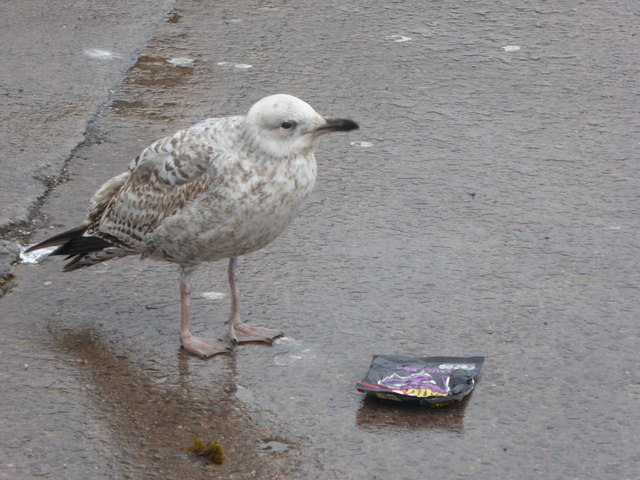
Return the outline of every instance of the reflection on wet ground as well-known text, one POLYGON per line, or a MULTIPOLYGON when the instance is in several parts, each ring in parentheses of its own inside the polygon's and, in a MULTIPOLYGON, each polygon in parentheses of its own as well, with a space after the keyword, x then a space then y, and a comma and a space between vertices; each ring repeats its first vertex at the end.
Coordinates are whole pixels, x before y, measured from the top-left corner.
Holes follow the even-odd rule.
MULTIPOLYGON (((134 466, 136 471, 146 471, 151 477, 154 472, 162 478, 193 478, 209 468, 216 475, 231 475, 237 472, 237 459, 242 459, 242 471, 257 475, 253 478, 271 478, 276 474, 260 452, 264 451, 281 452, 288 449, 287 441, 277 441, 255 426, 246 409, 250 406, 237 401, 242 388, 237 385, 236 359, 233 355, 219 363, 216 378, 209 378, 208 389, 195 388, 190 377, 190 363, 199 360, 181 350, 176 357, 177 370, 168 372, 145 365, 144 372, 126 355, 112 349, 102 334, 96 332, 89 327, 71 329, 51 323, 48 327, 55 347, 78 365, 95 406, 100 410, 97 415, 109 430, 111 436, 125 456, 124 464, 134 466), (207 442, 220 442, 231 460, 221 466, 204 466, 197 460, 191 460, 186 448, 196 436, 207 442)), ((100 432, 89 432, 92 439, 100 440, 100 432)), ((228 478, 245 478, 232 476, 228 478)))
MULTIPOLYGON (((122 88, 127 89, 142 87, 147 87, 153 91, 164 88, 171 89, 190 82, 194 69, 195 59, 187 57, 166 58, 161 56, 141 55, 135 65, 131 68, 122 88)), ((142 117, 146 120, 162 121, 171 119, 171 112, 182 107, 180 101, 157 102, 152 98, 145 100, 135 98, 145 98, 138 94, 131 95, 127 98, 117 98, 111 103, 113 112, 124 117, 134 116, 142 117)))
POLYGON ((143 55, 138 58, 136 63, 129 73, 126 83, 138 85, 145 87, 158 87, 171 88, 189 81, 190 74, 193 70, 193 64, 194 60, 186 57, 166 58, 158 56, 151 56, 143 55))
POLYGON ((438 408, 434 408, 366 397, 356 416, 356 423, 358 427, 380 429, 391 428, 425 430, 445 430, 462 433, 465 408, 473 393, 458 404, 438 408))

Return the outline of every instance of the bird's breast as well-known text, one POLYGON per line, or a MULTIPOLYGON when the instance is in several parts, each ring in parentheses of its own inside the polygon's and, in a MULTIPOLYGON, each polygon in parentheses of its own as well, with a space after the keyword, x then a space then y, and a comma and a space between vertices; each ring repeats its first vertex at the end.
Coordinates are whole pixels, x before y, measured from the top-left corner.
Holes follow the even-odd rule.
POLYGON ((315 158, 311 155, 283 161, 268 168, 253 168, 239 164, 224 171, 218 170, 219 179, 183 212, 167 220, 156 232, 152 241, 154 245, 164 245, 162 255, 181 263, 211 261, 232 256, 237 256, 260 249, 275 239, 302 209, 315 184, 316 174, 315 158))
POLYGON ((280 234, 303 207, 315 185, 316 173, 315 161, 302 158, 297 158, 283 163, 261 173, 250 175, 249 180, 237 185, 237 191, 242 193, 235 203, 235 213, 231 215, 234 219, 234 235, 238 243, 252 249, 261 248, 280 234))

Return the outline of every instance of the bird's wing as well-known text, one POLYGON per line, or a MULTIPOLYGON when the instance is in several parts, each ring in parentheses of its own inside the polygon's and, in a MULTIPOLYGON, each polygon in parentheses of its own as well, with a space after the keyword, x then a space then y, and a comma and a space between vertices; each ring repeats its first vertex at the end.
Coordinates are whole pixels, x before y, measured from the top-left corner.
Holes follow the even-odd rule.
POLYGON ((94 234, 134 251, 144 250, 146 236, 156 228, 165 218, 174 214, 209 187, 213 180, 208 171, 213 159, 221 154, 201 129, 191 128, 156 142, 149 146, 131 163, 129 171, 108 181, 96 193, 92 199, 93 203, 89 213, 90 224, 87 233, 94 234))

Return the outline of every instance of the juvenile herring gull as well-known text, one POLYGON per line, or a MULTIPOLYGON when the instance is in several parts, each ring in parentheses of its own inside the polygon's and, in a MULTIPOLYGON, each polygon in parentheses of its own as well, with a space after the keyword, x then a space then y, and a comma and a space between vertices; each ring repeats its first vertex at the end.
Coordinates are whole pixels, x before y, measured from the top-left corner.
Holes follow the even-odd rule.
POLYGON ((352 130, 359 127, 353 120, 324 118, 305 102, 290 95, 278 94, 263 98, 251 107, 247 115, 209 119, 151 144, 132 161, 128 171, 110 179, 92 196, 87 218, 82 225, 54 236, 32 247, 28 251, 57 246, 51 255, 68 255, 64 271, 71 271, 129 255, 138 255, 177 263, 180 269, 181 316, 180 339, 186 351, 205 357, 229 351, 228 347, 216 340, 192 336, 189 326, 190 276, 198 264, 229 258, 228 276, 231 294, 231 312, 228 322, 228 335, 232 343, 253 342, 270 343, 283 332, 257 326, 250 326, 240 321, 237 267, 237 257, 262 248, 276 238, 299 212, 313 189, 316 177, 314 151, 321 135, 331 132, 352 130))

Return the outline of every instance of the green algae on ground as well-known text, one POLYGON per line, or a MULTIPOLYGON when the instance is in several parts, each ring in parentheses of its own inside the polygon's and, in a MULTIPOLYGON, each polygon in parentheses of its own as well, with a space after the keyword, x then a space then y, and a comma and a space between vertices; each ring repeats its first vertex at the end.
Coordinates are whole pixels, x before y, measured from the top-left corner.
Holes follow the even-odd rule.
POLYGON ((185 449, 192 452, 197 456, 202 458, 204 464, 207 465, 214 463, 215 464, 223 464, 223 452, 222 445, 218 442, 206 443, 198 437, 194 437, 191 443, 185 449))

